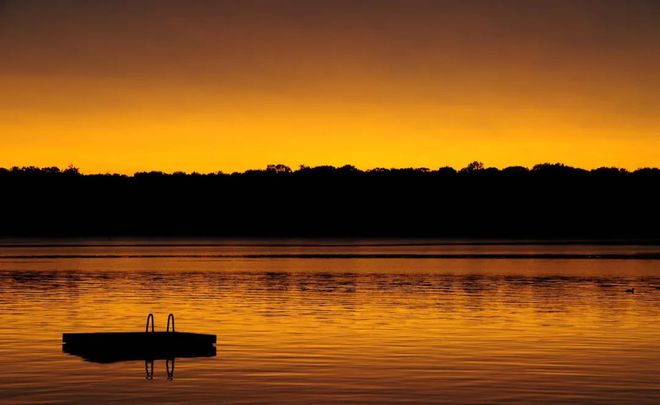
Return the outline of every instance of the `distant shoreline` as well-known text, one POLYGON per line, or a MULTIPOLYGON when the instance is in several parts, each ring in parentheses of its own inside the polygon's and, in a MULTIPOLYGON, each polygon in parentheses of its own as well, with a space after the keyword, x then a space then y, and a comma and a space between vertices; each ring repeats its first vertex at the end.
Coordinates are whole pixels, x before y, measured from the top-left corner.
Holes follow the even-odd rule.
POLYGON ((568 253, 541 253, 519 254, 515 253, 495 254, 488 253, 480 254, 402 254, 398 253, 390 254, 354 254, 350 253, 324 254, 317 253, 307 254, 217 254, 127 254, 60 254, 4 255, 0 254, 0 260, 9 259, 122 259, 244 259, 313 259, 336 260, 383 259, 448 259, 519 260, 632 260, 660 260, 660 251, 653 253, 611 253, 594 254, 568 253))
POLYGON ((295 171, 283 165, 271 165, 266 169, 230 174, 138 173, 133 176, 109 175, 82 175, 74 168, 26 168, 0 169, 0 216, 0 239, 71 238, 179 238, 259 240, 395 240, 470 241, 476 244, 498 241, 551 244, 560 241, 601 241, 609 244, 660 241, 660 169, 640 169, 633 172, 615 168, 601 168, 588 171, 559 164, 541 164, 533 167, 487 168, 477 161, 462 169, 376 169, 364 172, 352 166, 302 167, 295 171))
POLYGON ((421 240, 402 238, 365 239, 343 238, 305 238, 301 239, 281 238, 223 238, 169 237, 119 237, 107 238, 97 237, 75 238, 66 237, 60 238, 56 237, 48 238, 35 237, 29 238, 0 238, 0 248, 78 247, 230 247, 372 247, 457 246, 582 246, 586 245, 599 246, 660 246, 660 239, 600 240, 532 240, 528 239, 508 240, 421 240))

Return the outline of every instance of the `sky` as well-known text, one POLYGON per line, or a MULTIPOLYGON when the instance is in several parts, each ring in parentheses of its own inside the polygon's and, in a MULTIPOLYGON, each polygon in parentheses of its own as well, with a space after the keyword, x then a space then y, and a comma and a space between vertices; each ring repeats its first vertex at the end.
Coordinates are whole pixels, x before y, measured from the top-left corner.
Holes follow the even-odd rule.
POLYGON ((131 173, 144 170, 216 172, 240 171, 279 162, 290 166, 351 164, 364 169, 379 167, 462 167, 475 159, 496 167, 556 162, 587 168, 613 166, 631 169, 660 164, 660 2, 655 0, 318 0, 171 1, 167 0, 0 0, 0 166, 77 166, 85 173, 108 172, 131 173))

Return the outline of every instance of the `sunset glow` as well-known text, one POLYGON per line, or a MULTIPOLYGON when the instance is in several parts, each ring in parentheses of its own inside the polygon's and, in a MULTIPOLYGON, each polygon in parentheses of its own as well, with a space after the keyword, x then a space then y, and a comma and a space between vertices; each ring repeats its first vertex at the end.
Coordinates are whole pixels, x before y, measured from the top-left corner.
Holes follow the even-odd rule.
POLYGON ((659 4, 652 1, 564 1, 542 2, 512 1, 361 1, 290 1, 206 2, 133 1, 129 2, 73 1, 66 2, 0 1, 0 167, 32 165, 64 167, 72 163, 85 172, 132 172, 144 170, 215 172, 261 168, 270 163, 297 165, 351 164, 364 169, 376 167, 462 167, 475 158, 496 167, 558 161, 580 167, 618 166, 630 169, 660 164, 660 103, 659 4))

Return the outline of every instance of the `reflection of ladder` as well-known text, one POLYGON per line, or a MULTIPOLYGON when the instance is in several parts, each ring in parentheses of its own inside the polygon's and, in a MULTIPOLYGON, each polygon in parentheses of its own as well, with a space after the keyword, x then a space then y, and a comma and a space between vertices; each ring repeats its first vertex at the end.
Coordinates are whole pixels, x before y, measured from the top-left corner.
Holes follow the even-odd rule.
MULTIPOLYGON (((154 360, 148 360, 148 358, 145 362, 145 380, 153 380, 154 374, 154 360)), ((166 372, 168 380, 173 380, 174 376, 175 358, 167 358, 166 361, 166 372)))
POLYGON ((154 360, 145 359, 145 379, 147 380, 151 380, 153 379, 154 365, 154 360))
POLYGON ((175 358, 170 358, 172 359, 166 359, 166 368, 167 378, 170 380, 172 380, 174 376, 174 372, 175 358), (171 369, 170 366, 170 361, 171 363, 171 369))

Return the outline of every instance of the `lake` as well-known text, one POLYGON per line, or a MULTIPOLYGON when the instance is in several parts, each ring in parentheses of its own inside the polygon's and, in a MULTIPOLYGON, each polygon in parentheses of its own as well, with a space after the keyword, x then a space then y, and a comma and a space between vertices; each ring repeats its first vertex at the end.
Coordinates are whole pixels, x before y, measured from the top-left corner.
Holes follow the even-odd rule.
POLYGON ((166 402, 181 403, 373 403, 660 403, 660 245, 471 243, 432 241, 188 241, 88 241, 0 242, 0 403, 166 402), (157 330, 164 330, 169 312, 175 314, 177 330, 218 334, 216 357, 180 358, 173 361, 96 363, 62 352, 62 332, 143 331, 147 314, 154 313, 157 330))

